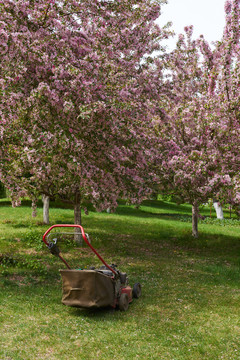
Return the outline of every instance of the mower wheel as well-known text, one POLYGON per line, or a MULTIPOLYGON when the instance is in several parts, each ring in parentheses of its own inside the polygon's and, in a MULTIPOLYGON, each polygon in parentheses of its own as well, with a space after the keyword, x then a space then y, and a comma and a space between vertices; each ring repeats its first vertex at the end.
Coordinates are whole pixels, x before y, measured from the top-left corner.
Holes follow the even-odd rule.
POLYGON ((122 293, 120 296, 119 301, 119 309, 122 311, 127 311, 129 306, 129 302, 128 295, 126 293, 122 293))
POLYGON ((132 293, 134 298, 139 298, 141 295, 141 284, 139 283, 135 283, 133 287, 132 293))

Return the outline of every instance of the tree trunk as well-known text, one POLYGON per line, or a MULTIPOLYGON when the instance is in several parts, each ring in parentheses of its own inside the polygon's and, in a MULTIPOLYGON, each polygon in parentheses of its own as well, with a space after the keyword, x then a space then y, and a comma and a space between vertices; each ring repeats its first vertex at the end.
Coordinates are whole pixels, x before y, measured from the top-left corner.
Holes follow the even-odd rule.
POLYGON ((197 203, 194 203, 192 207, 192 233, 193 237, 198 238, 198 207, 197 203))
POLYGON ((224 219, 223 210, 220 204, 218 203, 220 202, 214 202, 214 205, 213 203, 216 212, 217 218, 218 219, 224 220, 222 219, 224 219))
POLYGON ((34 200, 32 202, 32 216, 34 219, 37 215, 37 202, 38 201, 34 200))
POLYGON ((214 201, 210 200, 210 219, 212 216, 212 208, 213 202, 214 201))
MULTIPOLYGON (((81 197, 79 192, 77 192, 75 193, 74 206, 74 224, 77 225, 81 225, 81 197)), ((81 235, 81 231, 79 228, 75 228, 75 231, 74 240, 80 244, 82 243, 82 239, 80 233, 81 235)))
POLYGON ((50 200, 49 196, 43 194, 42 196, 43 208, 43 223, 45 224, 49 224, 49 204, 50 200))

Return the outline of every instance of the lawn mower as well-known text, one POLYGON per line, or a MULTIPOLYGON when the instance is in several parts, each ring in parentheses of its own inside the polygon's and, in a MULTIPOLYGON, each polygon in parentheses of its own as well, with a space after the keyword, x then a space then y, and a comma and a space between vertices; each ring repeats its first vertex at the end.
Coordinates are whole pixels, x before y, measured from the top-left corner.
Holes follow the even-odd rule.
POLYGON ((47 246, 51 253, 61 259, 67 268, 68 269, 60 270, 60 272, 62 279, 62 303, 68 306, 84 308, 93 308, 110 307, 114 308, 118 307, 122 311, 126 311, 134 298, 139 298, 141 295, 141 287, 140 283, 135 283, 132 289, 128 284, 128 278, 126 273, 120 272, 114 264, 108 265, 98 253, 91 244, 88 236, 81 225, 61 224, 57 224, 50 227, 43 236, 43 241, 47 246), (57 236, 51 242, 49 239, 50 232, 55 228, 65 228, 79 228, 80 230, 82 238, 87 245, 97 256, 103 264, 100 268, 91 267, 88 269, 71 269, 67 262, 62 257, 60 254, 60 250, 57 245, 57 236))

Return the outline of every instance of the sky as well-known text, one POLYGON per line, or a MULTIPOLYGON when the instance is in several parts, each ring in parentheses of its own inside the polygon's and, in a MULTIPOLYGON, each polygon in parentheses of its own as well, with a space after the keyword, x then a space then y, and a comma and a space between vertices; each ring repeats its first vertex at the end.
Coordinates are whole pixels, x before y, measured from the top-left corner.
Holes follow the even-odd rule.
MULTIPOLYGON (((162 6, 161 12, 162 14, 157 22, 161 27, 169 21, 173 23, 172 29, 178 34, 184 32, 184 27, 190 25, 194 26, 193 38, 198 38, 202 34, 209 43, 221 39, 225 21, 224 8, 225 0, 168 0, 168 4, 162 6)), ((168 48, 172 50, 176 42, 177 36, 175 38, 167 41, 168 48)))

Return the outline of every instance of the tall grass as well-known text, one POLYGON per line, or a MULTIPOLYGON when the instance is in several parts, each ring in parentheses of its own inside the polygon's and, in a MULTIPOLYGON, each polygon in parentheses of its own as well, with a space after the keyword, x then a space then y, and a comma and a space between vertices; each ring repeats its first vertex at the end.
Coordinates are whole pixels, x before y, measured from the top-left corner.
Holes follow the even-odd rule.
MULTIPOLYGON (((1 273, 0 288, 0 359, 28 360, 37 359, 78 359, 82 360, 101 359, 164 359, 168 360, 207 359, 240 359, 240 227, 237 222, 227 223, 223 226, 213 221, 199 224, 200 237, 196 240, 191 237, 191 224, 188 220, 191 214, 191 207, 187 205, 178 206, 174 204, 161 201, 145 201, 138 210, 121 202, 115 214, 110 214, 91 211, 88 216, 83 215, 83 226, 90 235, 92 243, 107 262, 117 264, 120 269, 127 272, 131 286, 138 281, 142 284, 143 296, 132 303, 127 312, 109 309, 90 311, 65 307, 61 303, 61 282, 58 270, 64 266, 57 258, 53 257, 43 245, 41 238, 48 226, 43 225, 41 211, 35 219, 31 218, 30 204, 26 201, 22 207, 13 209, 8 200, 4 199, 0 201, 0 269, 1 273)), ((62 254, 74 268, 100 264, 98 260, 87 248, 79 248, 70 244, 61 244, 62 254)), ((73 223, 73 210, 62 205, 52 203, 50 213, 51 223, 73 223)), ((201 212, 209 219, 209 208, 205 207, 201 212)))

